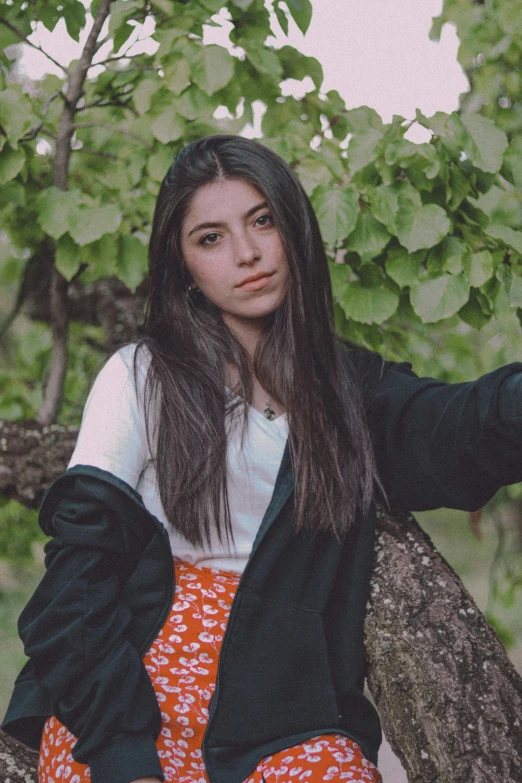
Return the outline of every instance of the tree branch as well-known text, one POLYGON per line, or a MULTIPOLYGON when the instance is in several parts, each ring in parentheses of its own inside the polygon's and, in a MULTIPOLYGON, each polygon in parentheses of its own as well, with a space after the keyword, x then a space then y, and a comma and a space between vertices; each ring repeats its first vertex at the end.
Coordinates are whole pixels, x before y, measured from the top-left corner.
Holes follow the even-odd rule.
POLYGON ((67 311, 67 282, 54 267, 51 284, 51 314, 52 336, 52 347, 50 371, 44 401, 37 416, 37 421, 43 425, 50 425, 55 419, 62 399, 67 367, 68 316, 67 311))
POLYGON ((146 146, 149 150, 153 149, 152 145, 141 135, 132 131, 129 131, 116 126, 110 125, 109 123, 99 122, 87 122, 83 123, 77 123, 74 125, 74 129, 94 127, 98 127, 105 128, 114 132, 120 133, 122 134, 138 140, 146 146))
POLYGON ((82 146, 77 148, 72 151, 75 152, 82 152, 88 154, 102 157, 107 158, 113 160, 118 160, 118 156, 114 154, 104 151, 87 148, 82 146))
POLYGON ((0 24, 2 24, 9 29, 19 37, 21 41, 38 51, 57 67, 63 71, 66 76, 69 76, 69 70, 63 65, 55 59, 47 52, 42 47, 31 42, 27 36, 26 36, 11 23, 5 19, 0 17, 0 24))
MULTIPOLYGON (((64 107, 61 115, 56 145, 53 184, 63 190, 67 190, 71 143, 74 131, 74 119, 78 102, 82 96, 84 82, 95 52, 97 40, 109 11, 112 0, 102 0, 77 65, 72 72, 68 72, 69 78, 64 107)), ((51 321, 53 341, 50 372, 42 406, 37 416, 38 421, 43 424, 50 424, 56 416, 63 395, 67 366, 68 317, 67 312, 67 283, 54 267, 51 282, 51 321)))
POLYGON ((522 733, 520 725, 522 710, 522 680, 509 660, 503 647, 457 576, 434 548, 429 538, 409 514, 381 512, 378 526, 377 554, 365 627, 369 687, 380 713, 386 736, 407 772, 410 783, 481 783, 491 780, 518 783, 522 766, 522 733))
POLYGON ((132 112, 135 117, 139 116, 137 112, 129 101, 125 102, 116 100, 108 100, 100 99, 97 101, 95 101, 89 104, 81 105, 83 106, 78 107, 77 112, 82 112, 92 108, 111 106, 127 109, 132 112))
MULTIPOLYGON (((125 59, 126 60, 134 60, 138 58, 143 56, 143 52, 138 54, 132 55, 125 54, 113 56, 100 61, 93 62, 89 67, 91 68, 99 66, 104 66, 117 61, 125 59)), ((133 42, 132 47, 135 43, 137 42, 133 42)))

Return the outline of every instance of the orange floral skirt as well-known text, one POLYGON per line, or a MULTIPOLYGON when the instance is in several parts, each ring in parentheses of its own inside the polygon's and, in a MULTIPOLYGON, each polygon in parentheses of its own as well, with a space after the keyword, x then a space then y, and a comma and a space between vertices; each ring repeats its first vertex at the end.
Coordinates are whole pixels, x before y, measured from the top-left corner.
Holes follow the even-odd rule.
MULTIPOLYGON (((168 619, 144 658, 162 713, 162 728, 156 744, 165 779, 169 783, 208 783, 201 751, 203 737, 208 719, 208 706, 215 687, 219 652, 235 592, 240 578, 238 574, 202 567, 196 567, 175 559, 176 589, 174 603, 168 619)), ((244 783, 296 783, 300 781, 348 781, 352 783, 383 783, 376 767, 364 757, 358 744, 342 735, 321 735, 263 759, 244 783)), ((46 721, 42 737, 38 769, 39 783, 91 783, 89 767, 73 760, 71 753, 76 739, 54 716, 46 721)))

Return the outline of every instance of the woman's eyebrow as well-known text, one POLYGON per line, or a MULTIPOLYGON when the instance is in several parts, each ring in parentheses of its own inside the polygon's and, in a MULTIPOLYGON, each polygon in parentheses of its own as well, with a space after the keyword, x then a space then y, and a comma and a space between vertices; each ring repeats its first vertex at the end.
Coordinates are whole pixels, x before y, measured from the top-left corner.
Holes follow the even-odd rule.
MULTIPOLYGON (((195 232, 202 229, 215 228, 221 227, 226 224, 219 222, 203 222, 194 227, 189 233, 188 236, 190 236, 195 232)), ((268 204, 265 200, 249 209, 242 217, 243 220, 248 218, 257 211, 263 208, 268 207, 268 204)))

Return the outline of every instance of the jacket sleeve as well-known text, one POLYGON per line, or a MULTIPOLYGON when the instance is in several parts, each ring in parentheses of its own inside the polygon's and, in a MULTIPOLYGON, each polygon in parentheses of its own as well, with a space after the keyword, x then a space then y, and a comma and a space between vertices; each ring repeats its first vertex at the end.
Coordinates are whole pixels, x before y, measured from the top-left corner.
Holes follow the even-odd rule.
POLYGON ((133 571, 140 554, 155 532, 136 511, 136 505, 122 492, 91 477, 66 474, 53 485, 45 500, 39 517, 45 532, 53 536, 46 546, 46 574, 19 619, 19 632, 39 683, 48 694, 57 717, 78 739, 72 753, 76 760, 90 766, 92 783, 127 783, 139 777, 155 776, 164 779, 154 742, 161 728, 161 714, 149 677, 138 652, 127 637, 131 618, 129 609, 121 599, 121 585, 133 571))
POLYGON ((381 380, 376 386, 368 414, 379 474, 391 507, 417 511, 443 507, 474 510, 483 506, 501 486, 522 481, 522 363, 513 363, 483 376, 474 382, 449 384, 430 378, 419 378, 413 373, 409 364, 383 363, 381 380))

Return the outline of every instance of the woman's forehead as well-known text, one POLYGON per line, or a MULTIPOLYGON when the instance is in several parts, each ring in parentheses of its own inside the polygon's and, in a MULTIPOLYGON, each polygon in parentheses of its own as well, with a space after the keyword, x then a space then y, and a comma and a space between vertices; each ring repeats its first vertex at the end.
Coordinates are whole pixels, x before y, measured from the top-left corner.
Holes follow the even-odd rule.
POLYGON ((225 220, 229 216, 245 213, 258 203, 262 204, 266 202, 265 196, 254 186, 244 179, 240 178, 222 179, 200 186, 196 191, 190 203, 185 216, 185 220, 190 221, 197 220, 202 217, 211 217, 217 221, 225 220))

